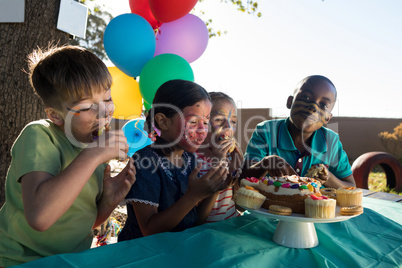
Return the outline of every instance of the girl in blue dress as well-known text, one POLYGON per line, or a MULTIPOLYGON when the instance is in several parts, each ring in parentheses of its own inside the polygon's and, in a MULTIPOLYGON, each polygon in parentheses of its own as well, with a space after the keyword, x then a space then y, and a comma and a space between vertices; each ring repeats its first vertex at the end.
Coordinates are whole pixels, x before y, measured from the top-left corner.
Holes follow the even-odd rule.
POLYGON ((212 194, 225 188, 228 184, 227 175, 227 162, 218 163, 204 176, 196 178, 201 166, 196 163, 194 152, 201 146, 207 135, 211 109, 212 105, 208 94, 204 88, 193 82, 182 80, 172 80, 164 83, 157 91, 153 101, 153 108, 148 112, 147 121, 148 129, 152 132, 153 126, 160 131, 160 135, 156 135, 154 143, 140 150, 133 155, 135 166, 137 171, 136 182, 126 197, 128 218, 124 227, 119 236, 119 241, 126 240, 168 231, 181 231, 201 223, 205 216, 209 214, 211 205, 215 201, 212 194))

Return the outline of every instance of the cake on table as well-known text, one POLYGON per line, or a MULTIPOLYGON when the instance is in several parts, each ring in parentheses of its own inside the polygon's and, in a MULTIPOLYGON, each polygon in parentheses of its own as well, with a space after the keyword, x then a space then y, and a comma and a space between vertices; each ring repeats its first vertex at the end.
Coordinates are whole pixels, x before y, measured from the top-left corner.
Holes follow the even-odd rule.
POLYGON ((293 212, 298 213, 305 214, 305 206, 304 199, 315 193, 319 194, 321 185, 320 181, 312 178, 305 177, 301 177, 294 175, 290 176, 276 177, 265 177, 260 179, 258 189, 260 193, 264 195, 266 199, 262 206, 264 208, 269 209, 269 205, 277 205, 291 208, 293 212))

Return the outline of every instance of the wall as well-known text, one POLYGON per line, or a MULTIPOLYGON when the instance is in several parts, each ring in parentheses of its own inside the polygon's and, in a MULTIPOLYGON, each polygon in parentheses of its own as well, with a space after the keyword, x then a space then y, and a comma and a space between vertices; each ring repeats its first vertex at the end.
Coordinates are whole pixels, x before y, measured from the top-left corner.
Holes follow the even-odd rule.
POLYGON ((263 121, 272 119, 272 113, 271 109, 238 109, 238 120, 236 132, 236 136, 241 148, 244 154, 248 143, 255 128, 257 124, 263 121))
MULTIPOLYGON (((338 133, 345 150, 351 162, 364 153, 374 151, 386 151, 385 147, 381 144, 378 134, 385 131, 389 132, 393 132, 393 129, 402 122, 402 118, 397 119, 393 118, 370 118, 348 117, 333 117, 327 127, 338 133)), ((261 121, 272 119, 272 113, 270 109, 239 109, 238 114, 239 120, 237 132, 237 137, 241 137, 239 141, 241 147, 244 153, 248 142, 255 127, 261 121)))
MULTIPOLYGON (((381 143, 378 134, 385 131, 392 132, 397 125, 402 122, 402 118, 397 119, 385 118, 370 118, 348 117, 333 117, 327 127, 338 133, 345 150, 348 155, 351 162, 364 153, 374 151, 387 151, 381 143)), ((242 151, 245 152, 247 144, 257 124, 265 120, 273 119, 271 109, 238 109, 238 124, 236 136, 237 136, 242 151)), ((112 122, 113 128, 120 128, 124 125, 125 121, 121 120, 115 120, 112 122)))
POLYGON ((393 118, 370 118, 348 117, 333 117, 328 127, 340 134, 340 139, 344 147, 344 149, 348 155, 350 160, 353 161, 358 157, 366 152, 379 151, 386 151, 385 147, 382 145, 378 135, 381 132, 387 131, 388 132, 393 132, 393 129, 402 122, 402 118, 397 119, 393 118))

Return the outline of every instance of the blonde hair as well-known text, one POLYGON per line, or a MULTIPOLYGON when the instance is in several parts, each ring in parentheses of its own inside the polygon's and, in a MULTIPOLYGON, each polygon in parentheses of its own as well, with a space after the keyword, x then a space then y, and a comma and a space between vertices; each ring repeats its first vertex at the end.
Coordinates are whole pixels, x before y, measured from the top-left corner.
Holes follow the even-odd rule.
POLYGON ((60 47, 52 46, 45 51, 39 48, 33 51, 28 57, 29 76, 30 82, 35 92, 42 100, 46 106, 60 109, 63 101, 74 100, 79 100, 86 96, 91 97, 93 92, 100 92, 110 89, 112 82, 112 78, 105 64, 93 53, 81 47, 65 45, 60 47))

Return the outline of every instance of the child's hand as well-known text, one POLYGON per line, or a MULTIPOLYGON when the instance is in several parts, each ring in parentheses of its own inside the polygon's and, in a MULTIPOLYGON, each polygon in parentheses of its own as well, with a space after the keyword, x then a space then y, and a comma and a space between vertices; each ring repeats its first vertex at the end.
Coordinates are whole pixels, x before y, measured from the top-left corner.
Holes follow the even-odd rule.
POLYGON ((228 185, 228 186, 232 186, 237 180, 240 176, 242 171, 241 167, 243 166, 244 158, 243 154, 240 148, 239 148, 236 143, 236 146, 232 153, 231 154, 230 153, 231 157, 229 164, 229 176, 228 176, 231 180, 231 181, 228 185))
POLYGON ((230 152, 231 160, 229 164, 229 169, 233 169, 234 170, 242 167, 243 166, 244 158, 243 154, 239 146, 236 144, 235 148, 231 154, 230 152))
POLYGON ((328 181, 330 172, 329 171, 326 165, 322 164, 318 164, 316 165, 312 165, 305 176, 310 177, 320 180, 322 185, 328 181))
POLYGON ((215 142, 211 142, 210 147, 212 151, 212 154, 213 156, 219 158, 217 159, 222 159, 226 158, 228 152, 233 145, 233 139, 222 139, 222 140, 215 142))
POLYGON ((269 175, 273 177, 279 177, 287 175, 298 175, 295 171, 284 159, 280 157, 275 155, 270 155, 272 156, 266 156, 262 161, 262 168, 263 168, 267 171, 268 171, 269 175))
POLYGON ((318 180, 320 180, 322 185, 323 185, 328 181, 330 172, 329 171, 325 165, 323 171, 323 172, 318 174, 318 180))
POLYGON ((127 143, 127 140, 122 130, 110 130, 112 131, 107 131, 94 142, 89 145, 88 148, 93 151, 96 157, 101 157, 101 162, 106 162, 112 159, 116 159, 123 160, 127 159, 127 154, 129 147, 127 143))
POLYGON ((134 166, 134 162, 133 158, 130 158, 126 166, 119 174, 114 177, 110 177, 111 168, 109 164, 104 171, 104 180, 103 187, 102 202, 104 202, 109 206, 114 207, 118 205, 125 197, 136 180, 136 170, 134 166))
POLYGON ((197 176, 201 168, 201 164, 198 164, 189 177, 189 187, 188 191, 198 200, 201 200, 220 190, 227 188, 227 183, 226 178, 228 174, 227 166, 226 162, 222 161, 217 165, 211 168, 206 174, 199 178, 197 176))

